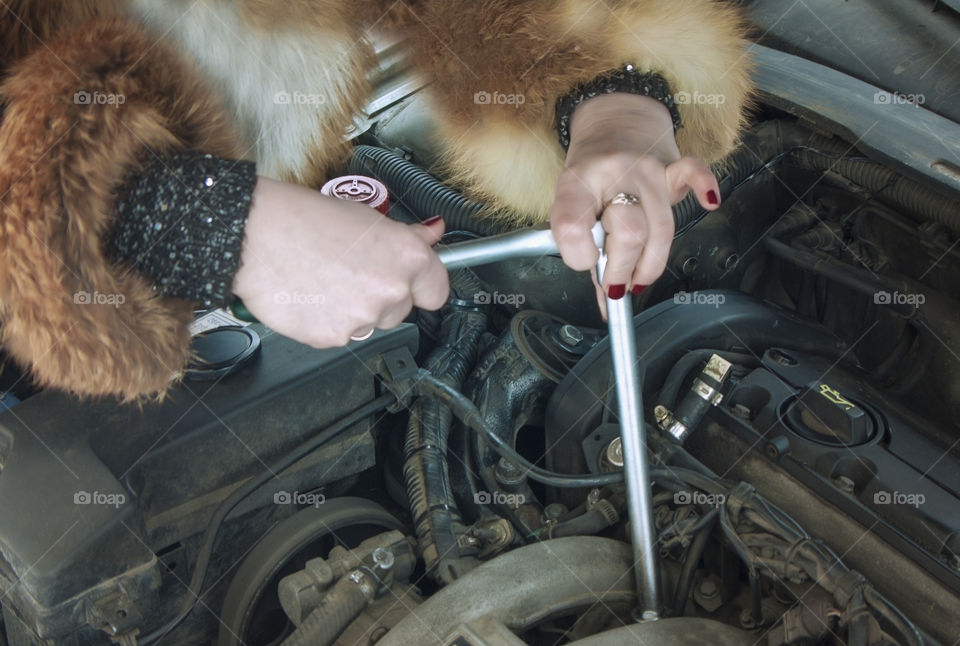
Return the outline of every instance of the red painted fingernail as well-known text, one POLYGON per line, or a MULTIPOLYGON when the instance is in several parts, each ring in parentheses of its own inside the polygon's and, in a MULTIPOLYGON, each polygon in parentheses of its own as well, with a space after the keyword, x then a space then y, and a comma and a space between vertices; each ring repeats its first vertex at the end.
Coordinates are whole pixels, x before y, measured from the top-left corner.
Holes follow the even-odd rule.
POLYGON ((437 215, 422 221, 421 224, 426 226, 430 226, 442 220, 442 215, 437 215))
POLYGON ((706 195, 708 203, 713 206, 717 206, 719 203, 719 199, 717 193, 712 189, 707 191, 706 195))
POLYGON ((618 300, 624 297, 626 292, 626 285, 622 284, 617 285, 611 285, 608 289, 608 297, 614 300, 618 300))
POLYGON ((636 296, 643 294, 647 287, 646 285, 638 285, 640 284, 636 285, 632 288, 632 293, 636 296))

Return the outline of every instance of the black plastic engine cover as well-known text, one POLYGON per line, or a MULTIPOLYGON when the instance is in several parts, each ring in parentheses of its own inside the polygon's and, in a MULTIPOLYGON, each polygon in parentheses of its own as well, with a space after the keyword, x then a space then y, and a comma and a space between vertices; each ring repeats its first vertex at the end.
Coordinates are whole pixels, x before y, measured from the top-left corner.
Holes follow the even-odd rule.
MULTIPOLYGON (((872 387, 853 359, 853 352, 821 325, 739 293, 700 292, 703 298, 661 303, 639 314, 634 321, 646 412, 653 410, 653 399, 673 365, 689 350, 704 348, 751 354, 760 366, 728 385, 721 405, 710 409, 703 423, 692 432, 684 447, 705 462, 734 440, 773 465, 772 471, 791 477, 817 496, 822 506, 828 503, 890 545, 927 577, 955 592, 960 591, 957 554, 960 549, 960 463, 954 447, 940 445, 931 438, 948 436, 905 404, 872 387), (801 403, 812 409, 805 416, 801 403)), ((556 388, 546 410, 547 467, 563 473, 598 471, 597 461, 586 458, 617 435, 616 409, 609 344, 605 341, 597 345, 556 388)), ((571 506, 584 498, 586 490, 555 491, 555 498, 571 506)), ((722 468, 730 472, 743 456, 723 454, 722 468)), ((861 556, 835 546, 845 557, 869 564, 872 554, 861 556)))
MULTIPOLYGON (((11 643, 31 643, 35 636, 68 643, 109 643, 87 624, 94 616, 94 605, 118 596, 123 603, 156 612, 163 569, 155 552, 201 533, 214 507, 238 485, 330 423, 372 400, 376 394, 375 366, 382 352, 403 346, 416 353, 419 334, 415 326, 407 325, 346 348, 317 351, 256 326, 263 338, 261 355, 241 371, 215 382, 184 381, 161 405, 123 406, 114 401, 82 402, 57 392, 41 393, 0 416, 0 550, 0 579, 6 592, 3 602, 11 643), (85 636, 61 639, 78 631, 85 636)), ((307 491, 357 473, 373 465, 374 453, 369 421, 360 422, 332 442, 299 462, 239 505, 233 516, 272 506, 276 491, 307 491)), ((176 571, 181 579, 189 579, 189 562, 176 571)), ((168 596, 180 596, 183 586, 168 596)))

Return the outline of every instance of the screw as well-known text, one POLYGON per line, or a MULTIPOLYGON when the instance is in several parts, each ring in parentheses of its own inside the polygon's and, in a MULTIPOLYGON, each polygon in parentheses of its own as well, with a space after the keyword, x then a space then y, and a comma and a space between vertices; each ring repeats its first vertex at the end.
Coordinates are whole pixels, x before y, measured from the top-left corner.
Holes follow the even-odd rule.
POLYGON ((707 579, 700 583, 698 590, 701 596, 705 599, 710 599, 714 597, 718 594, 718 589, 714 581, 707 579))
POLYGON ((606 457, 609 463, 614 467, 621 468, 624 466, 624 462, 621 438, 617 437, 610 442, 606 450, 606 457))
POLYGON ((513 462, 501 457, 495 467, 494 474, 496 480, 505 487, 517 487, 523 484, 526 475, 513 462))
POLYGON ((567 507, 561 503, 551 503, 544 508, 543 513, 544 518, 551 520, 557 519, 568 511, 567 507))
POLYGON ((750 408, 745 405, 741 404, 735 404, 732 409, 733 414, 740 418, 749 420, 751 413, 750 408))
POLYGON ((834 483, 840 491, 850 494, 854 493, 855 489, 855 484, 853 480, 846 476, 839 476, 834 479, 834 483))
POLYGON ((561 327, 558 332, 558 336, 562 342, 569 346, 574 347, 578 346, 584 339, 582 331, 578 327, 567 324, 561 327))
POLYGON ((372 558, 377 567, 384 570, 388 570, 392 568, 395 562, 394 554, 390 551, 381 547, 373 549, 372 558))
POLYGON ((769 358, 776 363, 783 366, 790 367, 797 365, 797 360, 791 356, 777 349, 770 349, 768 353, 769 358))
POLYGON ((590 491, 588 495, 587 500, 588 505, 594 505, 601 500, 601 494, 599 489, 595 488, 590 491))
POLYGON ((666 419, 669 413, 668 409, 661 405, 657 405, 654 409, 654 413, 656 421, 660 424, 664 420, 666 419))

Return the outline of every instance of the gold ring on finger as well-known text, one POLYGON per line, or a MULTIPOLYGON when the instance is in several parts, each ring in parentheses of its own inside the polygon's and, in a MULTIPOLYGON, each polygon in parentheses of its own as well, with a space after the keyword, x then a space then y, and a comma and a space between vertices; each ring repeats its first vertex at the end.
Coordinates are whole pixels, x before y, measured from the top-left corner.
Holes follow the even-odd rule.
POLYGON ((637 195, 630 193, 620 192, 611 199, 608 205, 627 205, 634 206, 640 204, 641 200, 637 195))

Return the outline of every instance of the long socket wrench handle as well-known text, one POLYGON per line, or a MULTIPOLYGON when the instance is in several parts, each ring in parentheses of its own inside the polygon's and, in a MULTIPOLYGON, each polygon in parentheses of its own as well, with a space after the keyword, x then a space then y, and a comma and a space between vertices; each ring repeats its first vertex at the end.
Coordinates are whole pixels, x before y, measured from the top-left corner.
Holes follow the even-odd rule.
MULTIPOLYGON (((659 619, 659 577, 657 565, 656 537, 643 417, 642 394, 637 363, 637 353, 631 301, 628 297, 617 300, 607 298, 608 323, 620 421, 634 560, 634 569, 642 619, 648 621, 659 619)), ((551 231, 530 229, 440 247, 437 254, 448 270, 488 264, 508 259, 557 254, 558 247, 551 231)), ((593 240, 600 251, 597 273, 601 281, 607 260, 604 250, 605 233, 599 221, 592 229, 593 240)))
MULTIPOLYGON (((651 485, 643 410, 641 385, 632 306, 630 298, 612 299, 608 297, 606 301, 610 344, 614 371, 621 435, 634 568, 640 604, 639 609, 643 621, 654 621, 659 619, 660 590, 657 557, 657 539, 654 521, 651 485)), ((597 269, 598 278, 602 280, 607 261, 606 253, 601 249, 597 269)))
MULTIPOLYGON (((450 270, 483 265, 510 259, 558 254, 558 247, 550 229, 525 229, 519 231, 491 236, 479 239, 437 247, 437 253, 442 263, 450 270)), ((592 229, 594 241, 598 248, 603 249, 605 233, 599 221, 592 229)))

